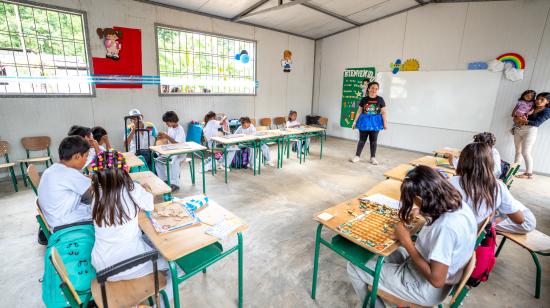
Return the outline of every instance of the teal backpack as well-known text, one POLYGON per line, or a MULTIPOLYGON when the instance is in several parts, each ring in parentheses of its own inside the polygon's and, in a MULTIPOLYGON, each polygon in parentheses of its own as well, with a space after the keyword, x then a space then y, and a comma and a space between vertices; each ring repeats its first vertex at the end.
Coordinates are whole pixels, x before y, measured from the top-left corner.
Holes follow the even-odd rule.
POLYGON ((72 224, 54 232, 49 239, 44 258, 44 274, 42 282, 42 299, 47 308, 67 307, 69 304, 60 287, 61 280, 52 264, 50 260, 52 246, 56 248, 67 270, 69 279, 83 302, 90 293, 91 283, 96 276, 96 272, 91 263, 91 254, 95 239, 94 225, 90 222, 86 222, 85 224, 81 223, 72 224))

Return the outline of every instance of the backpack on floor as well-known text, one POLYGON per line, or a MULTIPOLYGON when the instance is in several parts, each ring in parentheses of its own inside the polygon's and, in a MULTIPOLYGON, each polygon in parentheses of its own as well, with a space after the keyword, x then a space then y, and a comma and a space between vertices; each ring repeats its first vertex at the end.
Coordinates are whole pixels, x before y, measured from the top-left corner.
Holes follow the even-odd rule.
POLYGON ((475 251, 476 257, 476 264, 474 269, 470 277, 467 282, 467 286, 476 287, 482 282, 486 282, 488 280, 490 272, 492 271, 496 262, 495 251, 497 245, 496 240, 496 232, 495 228, 491 222, 486 227, 485 231, 486 233, 485 237, 475 251))
POLYGON ((80 223, 72 224, 53 233, 49 239, 44 258, 44 273, 42 281, 42 299, 47 308, 67 307, 68 303, 60 287, 61 280, 50 259, 52 246, 56 248, 67 270, 68 277, 83 302, 86 295, 90 293, 91 283, 97 274, 91 263, 91 254, 95 239, 94 225, 90 222, 85 224, 80 223))

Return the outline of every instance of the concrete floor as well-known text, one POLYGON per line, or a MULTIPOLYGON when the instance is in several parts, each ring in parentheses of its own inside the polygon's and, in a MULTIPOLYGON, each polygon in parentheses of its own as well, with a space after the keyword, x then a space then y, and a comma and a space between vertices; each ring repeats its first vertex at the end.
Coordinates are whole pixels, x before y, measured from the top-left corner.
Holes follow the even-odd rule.
MULTIPOLYGON (((378 158, 381 165, 373 166, 364 162, 353 165, 346 160, 354 151, 356 142, 329 138, 325 148, 323 161, 318 158, 318 144, 312 144, 312 158, 300 166, 294 157, 286 161, 283 169, 263 169, 261 176, 253 177, 250 171, 238 170, 230 172, 228 185, 224 184, 221 174, 214 177, 207 175, 207 192, 209 196, 245 220, 251 228, 244 234, 245 247, 244 262, 244 307, 361 307, 346 275, 345 260, 325 248, 321 248, 319 277, 316 302, 310 296, 316 223, 312 219, 313 214, 362 193, 383 179, 384 171, 400 163, 404 163, 421 155, 414 152, 383 148, 379 149, 378 158)), ((0 208, 4 214, 0 218, 0 258, 3 264, 0 268, 0 294, 4 295, 0 307, 41 307, 41 283, 44 247, 36 243, 37 224, 35 220, 35 196, 29 189, 13 194, 10 182, 1 182, 0 187, 0 208)), ((488 282, 473 290, 463 304, 468 307, 550 307, 550 258, 540 258, 543 268, 542 299, 534 299, 535 267, 530 255, 516 245, 507 243, 488 282)), ((237 296, 237 258, 234 254, 209 268, 207 275, 199 274, 181 285, 180 291, 183 307, 235 307, 237 296)), ((516 180, 512 189, 514 195, 531 208, 538 220, 538 229, 550 235, 550 177, 537 176, 533 181, 516 180)), ((177 196, 201 193, 201 186, 184 185, 177 196)), ((182 174, 185 178, 184 183, 189 183, 189 174, 185 168, 182 174)), ((326 231, 325 238, 333 235, 326 231)))

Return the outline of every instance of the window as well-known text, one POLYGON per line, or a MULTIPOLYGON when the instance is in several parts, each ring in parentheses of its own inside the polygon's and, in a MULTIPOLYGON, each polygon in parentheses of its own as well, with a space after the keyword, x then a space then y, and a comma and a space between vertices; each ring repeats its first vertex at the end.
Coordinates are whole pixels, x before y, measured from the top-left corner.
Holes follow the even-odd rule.
POLYGON ((89 81, 90 70, 88 56, 88 47, 85 40, 84 13, 69 11, 47 6, 38 6, 31 4, 7 1, 0 1, 0 96, 19 95, 92 95, 92 88, 89 81))
POLYGON ((251 41, 166 27, 157 25, 156 29, 158 53, 158 63, 160 79, 160 95, 186 95, 193 94, 210 95, 214 94, 235 95, 254 95, 256 90, 255 79, 256 55, 256 43, 251 41), (244 50, 248 55, 249 61, 245 63, 235 58, 237 54, 241 55, 244 50))

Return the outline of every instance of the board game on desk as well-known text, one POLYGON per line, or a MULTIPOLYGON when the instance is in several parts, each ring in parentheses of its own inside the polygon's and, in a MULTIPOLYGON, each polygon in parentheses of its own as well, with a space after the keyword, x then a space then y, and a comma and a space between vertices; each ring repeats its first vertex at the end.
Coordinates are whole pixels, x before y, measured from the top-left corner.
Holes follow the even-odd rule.
POLYGON ((198 151, 206 150, 206 147, 194 142, 190 141, 191 142, 178 143, 152 146, 149 148, 153 151, 165 156, 172 155, 183 154, 198 151))
POLYGON ((424 156, 417 159, 410 161, 409 163, 414 166, 421 165, 423 165, 431 167, 436 167, 440 168, 445 172, 454 175, 456 175, 456 169, 450 165, 448 160, 444 158, 440 158, 432 156, 424 156))

